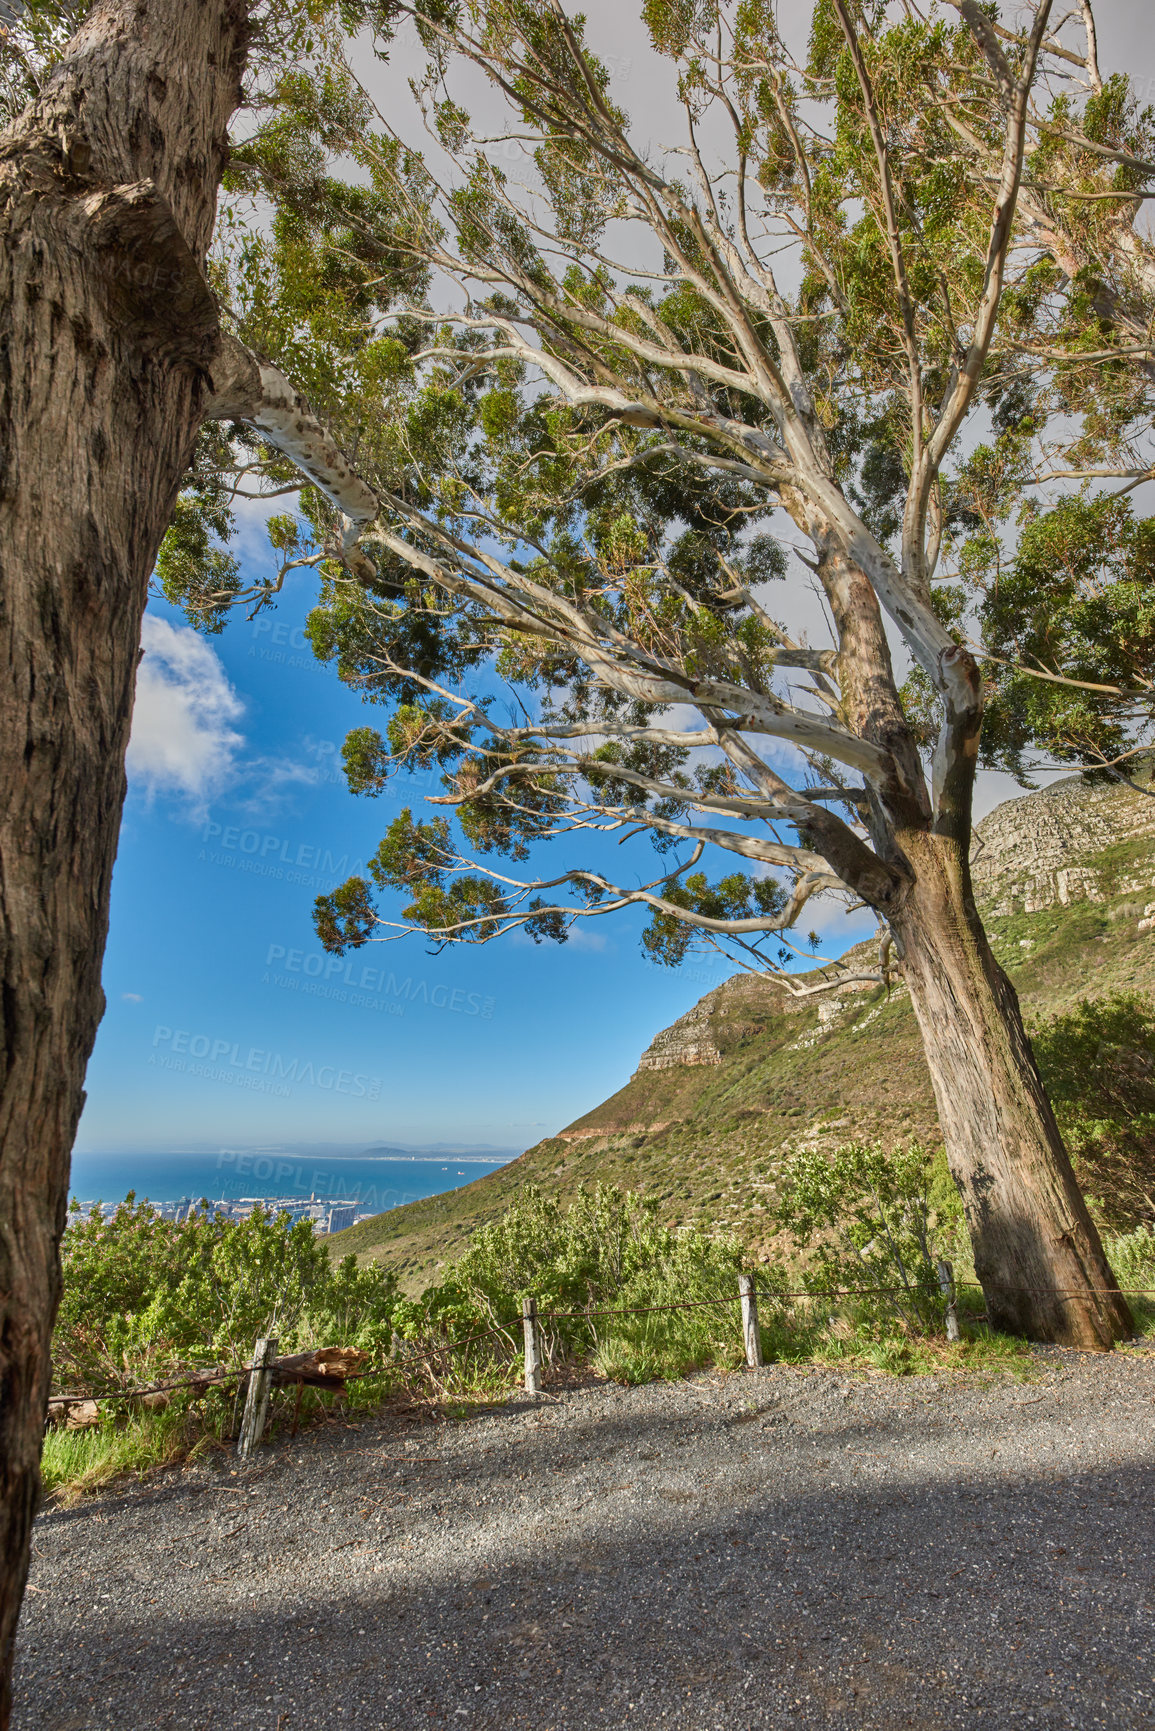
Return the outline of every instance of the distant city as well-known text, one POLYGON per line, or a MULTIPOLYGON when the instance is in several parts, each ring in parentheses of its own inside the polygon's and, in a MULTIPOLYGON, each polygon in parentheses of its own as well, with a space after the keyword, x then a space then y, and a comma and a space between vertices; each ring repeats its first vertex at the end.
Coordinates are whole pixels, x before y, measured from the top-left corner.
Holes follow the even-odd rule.
POLYGON ((443 1150, 436 1155, 397 1152, 378 1146, 352 1156, 328 1146, 297 1149, 283 1146, 276 1148, 222 1148, 215 1152, 94 1154, 80 1153, 74 1158, 71 1193, 84 1219, 98 1206, 107 1212, 128 1196, 149 1202, 165 1220, 183 1219, 207 1197, 214 1213, 226 1218, 246 1218, 257 1205, 274 1214, 286 1212, 292 1222, 308 1217, 318 1232, 340 1231, 358 1218, 372 1218, 388 1210, 469 1184, 513 1158, 512 1153, 443 1150))
MULTIPOLYGON (((194 1212, 237 1221, 248 1219, 257 1208, 275 1216, 286 1215, 290 1226, 307 1219, 318 1236, 340 1232, 362 1220, 372 1218, 372 1211, 363 1210, 358 1203, 344 1200, 308 1198, 256 1197, 216 1201, 188 1196, 176 1200, 154 1204, 155 1211, 163 1219, 184 1223, 194 1212)), ((105 1213, 112 1211, 108 1204, 93 1200, 77 1202, 69 1221, 87 1220, 98 1207, 105 1213)))

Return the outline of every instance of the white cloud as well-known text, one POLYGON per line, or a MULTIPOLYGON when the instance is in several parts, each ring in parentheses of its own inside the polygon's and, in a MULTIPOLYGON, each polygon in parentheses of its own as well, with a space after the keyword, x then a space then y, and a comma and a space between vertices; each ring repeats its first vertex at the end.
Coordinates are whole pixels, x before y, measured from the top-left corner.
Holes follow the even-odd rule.
POLYGON ((878 928, 878 918, 872 911, 861 906, 851 909, 839 896, 819 894, 807 902, 800 916, 796 930, 800 933, 814 932, 820 937, 823 956, 838 956, 845 949, 871 936, 878 928))
POLYGON ((262 756, 248 761, 243 768, 243 780, 252 790, 245 795, 237 797, 238 808, 249 818, 275 813, 292 800, 288 797, 300 787, 315 787, 323 778, 317 769, 287 756, 272 757, 262 756))
POLYGON ((576 923, 569 928, 568 945, 576 951, 603 952, 607 949, 607 934, 594 926, 592 921, 583 920, 576 923))
POLYGON ((134 1003, 140 1003, 144 1001, 142 995, 131 992, 122 992, 121 997, 122 1001, 134 1003))
MULTIPOLYGON (((594 928, 594 919, 599 925, 604 922, 596 915, 593 919, 579 918, 569 927, 566 948, 571 951, 590 952, 605 952, 610 944, 607 933, 594 928)), ((512 929, 505 941, 517 948, 537 947, 533 938, 522 926, 512 929)))
POLYGON ((143 658, 137 673, 135 708, 127 762, 129 775, 150 797, 160 792, 182 795, 190 801, 195 816, 204 812, 206 801, 228 783, 235 773, 236 754, 245 741, 233 725, 242 715, 244 706, 228 680, 223 667, 212 647, 191 628, 178 627, 151 615, 144 616, 142 636, 143 658))

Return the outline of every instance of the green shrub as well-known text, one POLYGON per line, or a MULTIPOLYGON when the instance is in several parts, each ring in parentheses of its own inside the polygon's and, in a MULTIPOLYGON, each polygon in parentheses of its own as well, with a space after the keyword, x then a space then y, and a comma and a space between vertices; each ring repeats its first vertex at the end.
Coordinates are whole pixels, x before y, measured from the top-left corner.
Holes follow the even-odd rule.
POLYGON ((275 1333, 284 1352, 333 1343, 379 1352, 389 1341, 397 1295, 396 1278, 376 1266, 359 1270, 352 1255, 336 1266, 307 1221, 288 1227, 284 1218, 257 1208, 247 1220, 235 1221, 199 1212, 180 1226, 131 1196, 114 1211, 72 1221, 63 1241, 63 1290, 53 1349, 55 1383, 58 1389, 133 1387, 205 1367, 234 1368, 247 1361, 257 1335, 275 1333))
POLYGON ((780 1176, 777 1221, 806 1260, 800 1278, 805 1291, 828 1300, 835 1310, 849 1311, 858 1323, 873 1329, 897 1324, 913 1332, 941 1331, 945 1306, 935 1265, 954 1239, 961 1208, 952 1185, 942 1182, 941 1159, 916 1143, 887 1149, 877 1143, 849 1143, 831 1153, 805 1149, 787 1162, 780 1176))
POLYGON ((1141 1225, 1126 1233, 1105 1236, 1104 1245, 1108 1259, 1119 1285, 1125 1293, 1140 1335, 1155 1332, 1155 1226, 1141 1225))
MULTIPOLYGON (((396 1277, 376 1266, 360 1269, 351 1255, 335 1266, 308 1221, 289 1227, 284 1217, 260 1210, 238 1222, 199 1212, 180 1226, 131 1196, 118 1208, 71 1221, 63 1243, 63 1293, 53 1345, 54 1388, 59 1392, 127 1390, 188 1376, 197 1370, 232 1371, 247 1363, 256 1337, 275 1333, 282 1353, 328 1345, 357 1346, 383 1360, 388 1351, 397 1296, 396 1277)), ((164 1410, 146 1410, 137 1402, 108 1400, 98 1426, 47 1432, 41 1457, 45 1490, 81 1493, 118 1476, 167 1464, 234 1434, 238 1383, 199 1389, 174 1389, 164 1410)), ((350 1385, 351 1405, 381 1398, 384 1385, 380 1376, 350 1385)), ((274 1395, 273 1424, 293 1410, 296 1390, 274 1395)), ((326 1407, 328 1398, 305 1390, 301 1416, 326 1407)))
POLYGON ((1108 1236, 1105 1243, 1111 1265, 1119 1284, 1124 1290, 1155 1291, 1155 1228, 1145 1224, 1128 1233, 1108 1236))
MULTIPOLYGON (((57 1388, 129 1388, 207 1367, 230 1369, 246 1363, 255 1337, 275 1332, 283 1352, 330 1344, 363 1347, 380 1360, 375 1373, 350 1386, 349 1405, 368 1409, 392 1392, 463 1406, 504 1394, 520 1378, 523 1299, 536 1299, 547 1367, 590 1366, 609 1378, 634 1383, 743 1362, 737 1288, 743 1253, 734 1235, 660 1225, 658 1200, 602 1185, 578 1191, 568 1208, 529 1185, 503 1215, 478 1230, 467 1252, 415 1301, 399 1297, 395 1276, 349 1257, 335 1266, 309 1227, 259 1211, 240 1223, 200 1213, 179 1226, 134 1200, 70 1226, 64 1244, 64 1292, 54 1349, 57 1388)), ((921 1148, 854 1143, 828 1153, 800 1152, 781 1171, 777 1223, 791 1235, 802 1273, 764 1267, 758 1274, 763 1352, 768 1360, 844 1359, 899 1373, 932 1366, 944 1314, 935 1261, 964 1243, 959 1202, 942 1158, 921 1148)), ((42 1457, 46 1488, 84 1490, 126 1471, 144 1471, 230 1437, 236 1423, 236 1384, 177 1396, 163 1412, 109 1403, 103 1422, 93 1430, 49 1432, 42 1457)), ((1108 1244, 1123 1285, 1155 1283, 1155 1231, 1144 1226, 1108 1244)), ((1013 1343, 985 1340, 950 1349, 959 1357, 1005 1358, 1013 1343)), ((273 1428, 293 1411, 294 1390, 274 1397, 273 1428)), ((301 1417, 324 1408, 327 1397, 305 1390, 301 1417)))
POLYGON ((1136 994, 1115 994, 1102 999, 1080 1001, 1071 1010, 1036 1021, 1029 1031, 1040 1070, 1083 1190, 1108 1225, 1123 1229, 1155 1220, 1155 1011, 1149 998, 1136 994))
POLYGON ((466 1254, 417 1302, 397 1306, 397 1330, 413 1347, 423 1349, 430 1365, 439 1345, 471 1353, 475 1367, 511 1365, 520 1353, 522 1300, 532 1296, 537 1303, 548 1364, 591 1359, 602 1372, 630 1382, 679 1375, 700 1364, 737 1361, 740 1343, 735 1300, 742 1252, 733 1236, 711 1236, 699 1228, 675 1230, 656 1223, 657 1201, 603 1185, 580 1190, 567 1209, 531 1184, 500 1218, 480 1228, 466 1254), (655 1315, 598 1315, 605 1311, 632 1312, 672 1305, 697 1307, 662 1310, 655 1315))

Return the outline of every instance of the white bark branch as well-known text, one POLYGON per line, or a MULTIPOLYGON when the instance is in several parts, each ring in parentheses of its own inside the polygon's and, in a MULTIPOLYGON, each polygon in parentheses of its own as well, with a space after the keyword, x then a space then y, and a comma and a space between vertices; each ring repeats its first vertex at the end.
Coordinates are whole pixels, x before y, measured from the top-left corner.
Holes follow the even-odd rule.
MULTIPOLYGON (((510 626, 574 648, 586 661, 598 682, 622 694, 660 705, 689 702, 701 709, 704 705, 757 723, 759 732, 829 756, 875 779, 885 776, 891 767, 888 754, 877 746, 810 713, 724 680, 694 678, 633 644, 599 620, 472 548, 472 556, 490 565, 500 583, 478 574, 452 570, 389 530, 375 529, 370 537, 452 593, 467 594, 493 608, 510 626), (565 617, 550 619, 546 610, 565 617)), ((398 500, 389 499, 458 561, 465 549, 438 525, 398 500)), ((954 641, 943 631, 949 648, 954 641)))
POLYGON ((213 369, 214 394, 205 411, 206 420, 243 419, 258 429, 266 441, 295 463, 304 476, 341 512, 345 522, 342 539, 346 551, 352 548, 366 525, 378 515, 378 497, 353 468, 332 437, 282 371, 260 360, 234 336, 224 335, 220 357, 213 369))
POLYGON ((992 47, 990 22, 974 0, 962 0, 960 10, 991 64, 1000 67, 999 80, 1008 109, 1003 156, 986 255, 982 293, 972 324, 972 336, 953 388, 943 406, 908 495, 904 525, 904 557, 914 557, 923 566, 926 520, 931 492, 947 452, 970 409, 990 347, 999 310, 1023 164, 1030 97, 1038 56, 1053 0, 1041 0, 1026 49, 1020 76, 1007 88, 1011 73, 996 44, 992 47))

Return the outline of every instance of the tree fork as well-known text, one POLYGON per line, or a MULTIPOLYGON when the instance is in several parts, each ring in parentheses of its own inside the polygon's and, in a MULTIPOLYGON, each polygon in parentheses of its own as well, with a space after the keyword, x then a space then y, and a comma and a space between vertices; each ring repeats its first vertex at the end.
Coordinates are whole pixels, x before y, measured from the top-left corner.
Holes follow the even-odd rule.
POLYGON ((73 39, 41 94, 0 140, 0 414, 6 452, 0 474, 0 1271, 0 1647, 0 1728, 10 1721, 12 1653, 36 1505, 71 1147, 84 1096, 83 1078, 103 1006, 100 974, 125 777, 124 761, 148 579, 204 414, 220 332, 203 270, 247 47, 248 7, 240 0, 101 0, 73 39))

